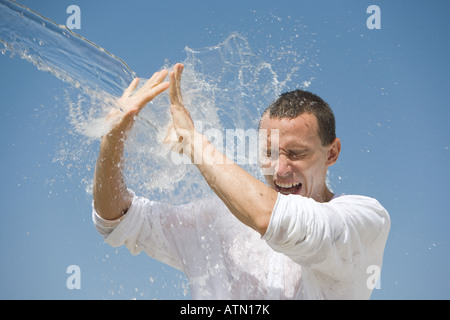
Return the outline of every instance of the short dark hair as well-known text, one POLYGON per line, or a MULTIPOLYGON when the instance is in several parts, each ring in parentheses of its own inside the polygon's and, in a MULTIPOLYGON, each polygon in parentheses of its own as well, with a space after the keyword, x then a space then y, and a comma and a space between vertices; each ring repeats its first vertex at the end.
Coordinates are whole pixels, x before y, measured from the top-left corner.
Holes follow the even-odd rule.
POLYGON ((293 119, 305 113, 309 113, 315 116, 318 121, 320 139, 323 146, 330 145, 336 139, 335 118, 332 110, 326 102, 318 96, 310 92, 299 89, 294 91, 284 93, 265 110, 262 116, 268 113, 270 118, 276 118, 280 119, 284 118, 293 119))

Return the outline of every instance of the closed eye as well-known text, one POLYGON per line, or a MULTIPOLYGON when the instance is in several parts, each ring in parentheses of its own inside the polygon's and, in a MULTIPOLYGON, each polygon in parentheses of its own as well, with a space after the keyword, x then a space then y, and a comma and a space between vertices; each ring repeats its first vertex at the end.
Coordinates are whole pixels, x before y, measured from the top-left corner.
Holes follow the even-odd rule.
POLYGON ((308 152, 306 151, 299 151, 301 152, 296 151, 292 151, 288 153, 288 157, 293 160, 296 160, 304 158, 308 155, 308 152))

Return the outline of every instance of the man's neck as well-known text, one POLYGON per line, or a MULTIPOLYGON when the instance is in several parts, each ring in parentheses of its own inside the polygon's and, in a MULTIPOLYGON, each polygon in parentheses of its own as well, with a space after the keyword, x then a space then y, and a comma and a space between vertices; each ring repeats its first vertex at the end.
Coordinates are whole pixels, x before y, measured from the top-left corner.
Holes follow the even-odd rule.
POLYGON ((322 193, 323 194, 318 194, 317 196, 311 197, 318 202, 324 203, 327 202, 331 201, 334 195, 326 186, 324 190, 322 193))

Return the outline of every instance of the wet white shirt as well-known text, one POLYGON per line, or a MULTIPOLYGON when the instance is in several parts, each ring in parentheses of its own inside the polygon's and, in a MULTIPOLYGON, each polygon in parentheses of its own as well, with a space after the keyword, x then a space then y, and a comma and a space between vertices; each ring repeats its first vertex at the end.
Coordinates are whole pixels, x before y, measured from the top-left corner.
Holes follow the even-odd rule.
POLYGON ((368 197, 347 195, 335 197, 328 203, 319 203, 311 199, 295 195, 286 196, 279 194, 266 234, 262 237, 255 231, 239 222, 218 198, 212 197, 181 206, 175 206, 154 202, 145 198, 134 196, 132 205, 122 218, 114 221, 104 220, 93 210, 94 225, 112 247, 125 245, 133 255, 142 252, 185 273, 189 281, 192 299, 369 299, 373 288, 373 270, 381 270, 384 249, 390 228, 390 220, 387 212, 376 200, 368 197))

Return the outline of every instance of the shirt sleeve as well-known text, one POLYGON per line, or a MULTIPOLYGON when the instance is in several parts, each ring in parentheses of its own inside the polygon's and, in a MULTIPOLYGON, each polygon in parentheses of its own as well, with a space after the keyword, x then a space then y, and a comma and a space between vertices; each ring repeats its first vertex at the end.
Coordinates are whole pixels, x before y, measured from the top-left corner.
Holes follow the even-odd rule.
POLYGON ((134 195, 132 204, 125 215, 119 219, 110 221, 100 217, 93 208, 93 221, 96 228, 104 238, 106 243, 114 247, 125 245, 130 252, 134 255, 144 252, 154 258, 179 270, 182 270, 182 265, 179 253, 179 247, 176 241, 177 237, 171 237, 174 227, 173 220, 178 217, 175 207, 151 201, 145 198, 134 195))
POLYGON ((111 221, 101 218, 94 209, 92 214, 95 227, 104 238, 106 243, 114 247, 125 245, 130 252, 134 255, 144 252, 151 257, 183 272, 187 262, 199 254, 201 235, 207 232, 208 226, 212 224, 210 212, 216 211, 219 207, 216 200, 210 199, 201 200, 184 205, 175 206, 169 204, 152 201, 146 198, 133 195, 132 204, 125 215, 119 219, 111 221))
POLYGON ((358 264, 363 260, 368 262, 380 260, 380 251, 382 256, 390 225, 388 213, 375 199, 361 196, 341 196, 327 203, 319 203, 312 199, 294 195, 287 196, 279 194, 276 204, 273 210, 268 229, 263 237, 274 250, 285 254, 299 264, 330 274, 342 272, 350 266, 358 264))

